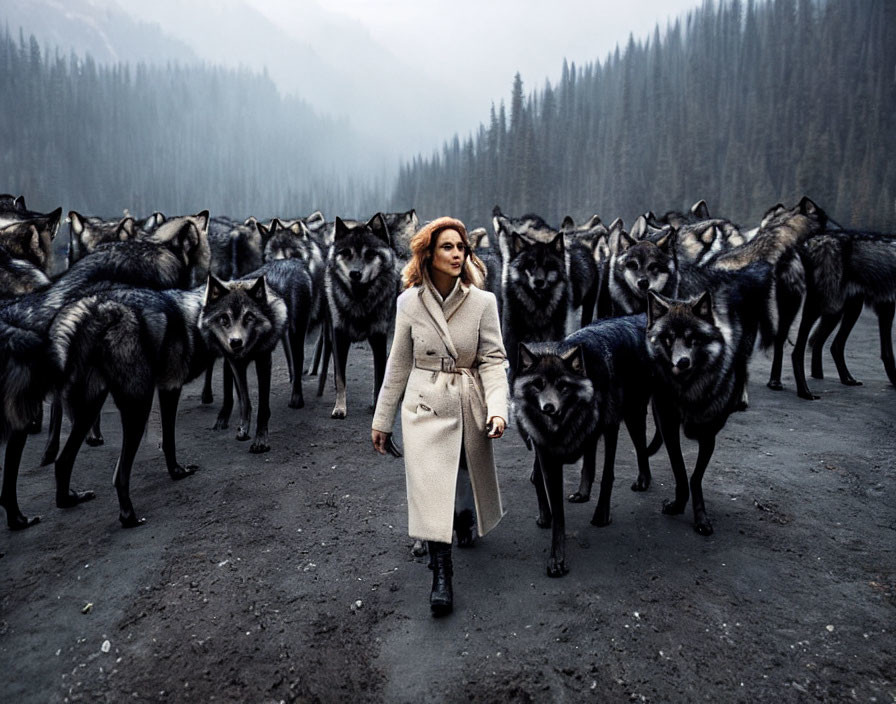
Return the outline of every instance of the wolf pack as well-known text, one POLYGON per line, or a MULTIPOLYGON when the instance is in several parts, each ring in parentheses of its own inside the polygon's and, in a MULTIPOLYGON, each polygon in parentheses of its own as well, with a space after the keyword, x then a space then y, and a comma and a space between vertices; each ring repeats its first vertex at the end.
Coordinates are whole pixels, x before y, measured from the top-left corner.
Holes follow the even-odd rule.
MULTIPOLYGON (((675 495, 663 503, 663 514, 682 514, 691 501, 694 530, 705 536, 713 533, 701 486, 719 434, 731 413, 748 408, 748 364, 755 347, 772 348, 769 388, 781 390, 784 348, 800 315, 791 357, 797 394, 815 400, 806 379, 804 357, 811 343, 811 376, 823 379, 822 343, 837 329, 830 350, 842 384, 859 385, 846 366, 846 338, 866 305, 874 309, 879 322, 881 356, 889 382, 896 386, 892 328, 896 298, 896 237, 842 228, 807 196, 793 206, 775 205, 749 230, 711 213, 703 200, 686 212, 642 213, 627 230, 621 218, 606 226, 598 215, 578 225, 568 216, 557 229, 537 215, 507 216, 496 205, 490 227, 470 230, 471 245, 487 269, 486 287, 496 295, 507 354, 514 423, 534 455, 531 477, 538 500, 538 526, 552 529, 547 574, 559 577, 567 572, 564 503, 589 501, 596 478, 597 445, 603 439, 604 461, 592 524, 609 525, 619 427, 624 422, 638 458, 632 490, 645 492, 651 485, 650 458, 665 444, 675 481, 675 495), (582 461, 578 490, 564 497, 563 465, 582 461), (681 432, 698 443, 696 464, 689 474, 681 450, 681 432), (653 415, 654 435, 648 440, 648 415, 653 415)), ((202 403, 214 403, 213 367, 221 357, 223 385, 215 429, 228 429, 234 408, 234 386, 239 407, 236 435, 254 454, 269 451, 274 350, 283 346, 290 410, 304 407, 303 376, 318 375, 317 396, 323 395, 332 361, 335 398, 331 418, 347 417, 346 366, 351 344, 367 340, 373 356, 373 403, 384 378, 402 268, 410 258, 409 242, 420 224, 415 210, 327 221, 320 210, 304 217, 236 220, 207 212, 108 219, 69 212, 67 258, 61 272, 54 265, 54 241, 63 222, 62 207, 48 213, 30 211, 21 196, 1 195, 0 216, 0 439, 6 446, 0 499, 10 530, 21 530, 39 522, 21 512, 16 482, 26 441, 47 428, 41 464, 54 464, 57 507, 74 507, 95 495, 72 487, 73 468, 82 446, 103 444, 100 412, 110 396, 121 420, 121 446, 113 478, 124 528, 142 523, 130 497, 130 474, 157 395, 165 466, 174 481, 188 477, 195 469, 179 463, 176 448, 178 404, 184 385, 203 376, 202 403), (254 433, 248 373, 254 362, 257 394, 254 433), (62 442, 63 415, 70 419, 69 436, 62 442), (306 372, 305 342, 315 341, 306 372)), ((302 423, 301 418, 284 416, 283 423, 302 423)))

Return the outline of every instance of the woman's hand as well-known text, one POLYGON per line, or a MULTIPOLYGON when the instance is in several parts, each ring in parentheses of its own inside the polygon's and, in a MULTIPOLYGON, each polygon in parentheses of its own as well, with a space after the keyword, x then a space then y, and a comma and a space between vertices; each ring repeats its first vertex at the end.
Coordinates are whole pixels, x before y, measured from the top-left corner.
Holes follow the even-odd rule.
POLYGON ((489 421, 487 426, 488 436, 490 438, 498 438, 502 437, 506 426, 505 420, 499 416, 493 416, 489 421))
POLYGON ((375 451, 385 456, 387 449, 387 443, 392 433, 388 433, 374 429, 371 432, 371 437, 375 451))

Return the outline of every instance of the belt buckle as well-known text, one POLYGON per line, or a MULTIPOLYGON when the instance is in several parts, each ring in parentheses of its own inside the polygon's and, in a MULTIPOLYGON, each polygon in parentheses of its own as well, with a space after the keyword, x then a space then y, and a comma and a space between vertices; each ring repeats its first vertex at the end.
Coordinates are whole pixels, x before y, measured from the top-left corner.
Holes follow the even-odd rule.
POLYGON ((441 368, 443 372, 452 373, 456 372, 456 364, 454 358, 450 357, 442 357, 441 362, 441 368))

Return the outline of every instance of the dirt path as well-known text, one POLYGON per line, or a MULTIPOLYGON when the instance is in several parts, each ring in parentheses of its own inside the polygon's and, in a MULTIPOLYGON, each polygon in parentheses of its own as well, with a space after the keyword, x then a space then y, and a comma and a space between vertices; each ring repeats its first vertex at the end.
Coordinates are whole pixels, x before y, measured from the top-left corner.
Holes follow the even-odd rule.
MULTIPOLYGON (((643 495, 627 490, 636 472, 633 449, 621 433, 611 526, 599 529, 588 524, 594 504, 567 505, 569 575, 553 581, 544 574, 550 533, 537 528, 530 455, 514 431, 499 443, 498 458, 508 515, 497 530, 468 551, 455 551, 456 612, 438 621, 428 614, 428 570, 408 552, 403 464, 369 450, 371 359, 366 347, 354 346, 350 355, 348 420, 331 421, 332 390, 317 400, 308 381, 305 410, 290 411, 282 360, 277 360, 270 454, 255 456, 229 432, 210 432, 217 408, 200 406, 198 382, 184 391, 178 428, 180 461, 200 465, 196 476, 173 484, 163 467, 158 416, 154 414, 134 470, 132 497, 145 526, 121 530, 111 478, 120 437, 113 408, 104 412, 105 447, 83 449, 75 469, 75 487, 96 489, 97 500, 66 512, 53 508, 53 469, 36 467, 43 437, 31 440, 19 484, 24 512, 42 514, 41 524, 20 534, 0 529, 0 702, 552 701, 896 701, 896 497, 896 396, 877 357, 876 322, 866 312, 849 342, 848 357, 853 372, 866 386, 848 389, 833 379, 811 382, 823 400, 812 403, 797 399, 788 370, 783 394, 764 387, 770 362, 760 354, 752 361, 751 409, 731 419, 721 436, 703 486, 716 534, 706 539, 692 531, 690 514, 673 518, 659 514, 660 503, 673 489, 665 451, 653 459, 654 485, 643 495)), ((577 469, 566 469, 570 493, 577 484, 577 469)), ((695 446, 685 442, 688 463, 694 463, 695 446)))

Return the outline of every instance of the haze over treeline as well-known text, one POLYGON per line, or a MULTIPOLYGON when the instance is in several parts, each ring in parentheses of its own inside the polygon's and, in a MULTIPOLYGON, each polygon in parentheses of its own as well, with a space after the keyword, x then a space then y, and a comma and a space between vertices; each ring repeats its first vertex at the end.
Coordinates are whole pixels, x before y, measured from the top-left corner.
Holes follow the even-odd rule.
POLYGON ((301 97, 283 96, 266 73, 201 64, 100 65, 88 57, 63 54, 20 31, 7 29, 0 39, 0 166, 5 177, 0 190, 26 195, 30 207, 71 209, 112 217, 127 208, 137 216, 158 209, 171 214, 209 208, 214 214, 294 217, 321 208, 328 218, 368 216, 377 210, 405 210, 415 206, 423 219, 451 212, 473 225, 486 224, 495 203, 511 214, 537 212, 555 225, 568 213, 581 220, 596 212, 607 221, 653 209, 685 208, 702 197, 714 212, 750 225, 772 204, 809 195, 843 224, 891 230, 896 222, 896 171, 893 167, 896 43, 886 30, 896 25, 896 4, 882 0, 772 0, 765 4, 727 0, 719 4, 707 3, 664 31, 657 27, 648 41, 630 41, 606 59, 582 66, 564 65, 560 82, 524 92, 525 76, 515 79, 509 106, 496 105, 475 134, 450 138, 435 152, 413 158, 396 174, 358 175, 352 165, 370 144, 345 121, 318 116, 301 97))
POLYGON ((579 222, 597 212, 607 223, 618 216, 629 219, 646 210, 683 209, 704 198, 713 212, 746 224, 756 223, 767 208, 780 201, 791 204, 807 194, 845 225, 893 230, 896 226, 896 41, 896 4, 887 0, 813 2, 808 0, 775 0, 764 5, 731 0, 715 6, 709 2, 663 33, 657 29, 647 42, 630 42, 606 60, 581 67, 564 66, 561 82, 524 94, 520 75, 515 79, 509 112, 501 105, 475 135, 448 140, 438 152, 414 159, 402 167, 391 207, 416 206, 422 216, 451 212, 474 226, 487 224, 495 203, 509 214, 537 213, 556 226, 567 213, 579 222))

